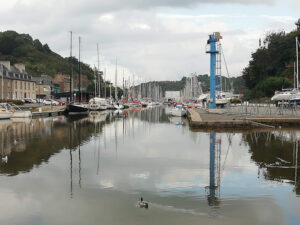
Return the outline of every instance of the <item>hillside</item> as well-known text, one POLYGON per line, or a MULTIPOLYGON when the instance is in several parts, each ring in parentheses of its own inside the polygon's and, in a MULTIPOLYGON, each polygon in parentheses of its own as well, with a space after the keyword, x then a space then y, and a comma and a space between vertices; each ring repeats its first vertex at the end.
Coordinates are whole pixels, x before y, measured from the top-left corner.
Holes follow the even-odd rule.
POLYGON ((300 37, 300 30, 298 25, 298 28, 290 33, 286 33, 283 31, 269 33, 265 38, 261 47, 258 48, 252 55, 248 66, 243 71, 243 77, 247 86, 250 90, 245 97, 249 99, 265 97, 271 97, 274 93, 275 90, 280 90, 283 88, 293 87, 294 73, 294 63, 296 59, 295 38, 296 36, 300 37))
MULTIPOLYGON (((26 67, 26 71, 33 76, 39 76, 43 74, 49 75, 53 78, 56 73, 70 74, 70 57, 65 58, 54 52, 53 52, 47 44, 43 44, 37 39, 33 40, 33 38, 28 34, 19 34, 14 31, 6 31, 4 32, 0 32, 0 60, 9 60, 12 64, 17 63, 24 63, 26 67)), ((87 75, 89 80, 93 80, 93 71, 86 63, 81 63, 81 68, 82 74, 87 75)), ((78 72, 78 61, 76 58, 72 58, 74 75, 77 76, 78 72)))

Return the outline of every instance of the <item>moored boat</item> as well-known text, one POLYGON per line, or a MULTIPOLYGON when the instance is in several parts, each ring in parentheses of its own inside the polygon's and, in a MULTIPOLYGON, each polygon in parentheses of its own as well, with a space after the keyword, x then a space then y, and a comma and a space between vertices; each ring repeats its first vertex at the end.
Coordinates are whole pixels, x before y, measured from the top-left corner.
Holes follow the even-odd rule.
POLYGON ((170 115, 173 116, 182 117, 187 115, 187 111, 188 110, 184 109, 183 105, 179 104, 177 105, 170 111, 170 115))
POLYGON ((69 115, 84 114, 88 114, 89 110, 89 109, 88 105, 82 104, 77 104, 73 103, 75 104, 69 104, 67 107, 67 112, 69 115))
POLYGON ((102 111, 107 109, 108 105, 106 101, 106 99, 97 97, 90 99, 89 104, 89 109, 93 111, 102 111))
POLYGON ((0 119, 9 119, 11 118, 13 114, 12 110, 11 110, 4 105, 6 104, 0 104, 0 119))
POLYGON ((119 103, 116 103, 113 105, 115 109, 119 110, 124 108, 124 106, 123 105, 119 103))

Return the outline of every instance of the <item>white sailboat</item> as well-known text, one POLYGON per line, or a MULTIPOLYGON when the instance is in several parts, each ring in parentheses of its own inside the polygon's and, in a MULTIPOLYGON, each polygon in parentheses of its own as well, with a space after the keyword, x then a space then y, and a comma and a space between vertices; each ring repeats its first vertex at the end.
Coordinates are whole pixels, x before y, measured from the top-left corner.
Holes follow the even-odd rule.
MULTIPOLYGON (((298 104, 299 102, 300 104, 300 99, 299 82, 299 67, 298 63, 299 58, 299 54, 298 50, 300 45, 298 38, 298 36, 296 36, 296 71, 294 68, 294 72, 296 76, 297 86, 297 93, 294 95, 290 97, 290 102, 298 104)), ((295 65, 294 63, 294 67, 295 69, 295 65)))
POLYGON ((273 97, 272 95, 271 101, 275 101, 277 105, 280 102, 285 102, 300 103, 300 99, 299 82, 298 59, 299 55, 298 50, 300 45, 299 42, 297 35, 296 38, 296 65, 294 62, 294 89, 288 89, 280 91, 275 91, 275 93, 273 97))
POLYGON ((98 97, 96 97, 89 100, 89 109, 93 111, 102 111, 107 109, 108 107, 108 103, 107 105, 106 99, 98 97))

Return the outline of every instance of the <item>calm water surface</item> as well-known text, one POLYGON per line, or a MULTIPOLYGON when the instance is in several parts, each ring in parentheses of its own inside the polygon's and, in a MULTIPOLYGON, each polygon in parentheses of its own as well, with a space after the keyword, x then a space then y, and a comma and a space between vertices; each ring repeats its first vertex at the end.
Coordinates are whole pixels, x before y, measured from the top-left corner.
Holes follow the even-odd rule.
POLYGON ((14 121, 0 121, 0 155, 8 155, 8 162, 0 162, 0 224, 50 225, 55 224, 71 225, 94 224, 113 225, 168 224, 172 225, 181 224, 251 224, 293 225, 300 224, 300 190, 299 175, 300 155, 296 140, 300 138, 300 130, 284 131, 233 133, 204 132, 190 130, 186 121, 179 118, 167 118, 164 107, 144 110, 126 111, 120 113, 96 112, 85 118, 67 118, 63 117, 36 119, 24 122, 14 121), (149 210, 135 207, 141 195, 149 202, 149 210))

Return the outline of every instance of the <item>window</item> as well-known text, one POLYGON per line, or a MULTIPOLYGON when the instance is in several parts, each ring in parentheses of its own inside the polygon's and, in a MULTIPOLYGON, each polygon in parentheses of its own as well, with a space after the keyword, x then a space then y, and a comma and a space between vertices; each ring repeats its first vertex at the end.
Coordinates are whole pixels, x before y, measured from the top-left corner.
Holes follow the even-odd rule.
POLYGON ((35 88, 35 83, 33 83, 32 88, 33 86, 32 90, 36 89, 35 88))
POLYGON ((20 89, 24 88, 22 87, 23 85, 22 86, 22 81, 20 81, 20 89))
POLYGON ((24 81, 24 90, 26 90, 26 81, 24 81))
POLYGON ((18 82, 19 81, 15 80, 15 89, 19 88, 18 87, 18 82))
POLYGON ((10 82, 12 81, 8 80, 7 85, 8 88, 10 88, 10 82))

